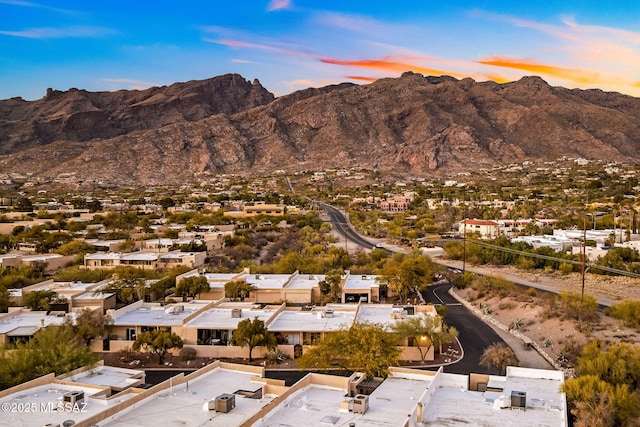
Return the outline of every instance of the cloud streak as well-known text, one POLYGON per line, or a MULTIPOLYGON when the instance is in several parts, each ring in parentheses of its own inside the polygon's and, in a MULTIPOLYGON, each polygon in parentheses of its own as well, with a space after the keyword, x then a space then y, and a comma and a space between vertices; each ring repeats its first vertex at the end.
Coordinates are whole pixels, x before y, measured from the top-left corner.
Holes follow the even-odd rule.
POLYGON ((377 60, 343 60, 331 58, 321 58, 319 62, 335 65, 370 69, 385 72, 401 73, 407 71, 412 71, 429 75, 449 75, 455 77, 463 78, 467 76, 455 71, 448 70, 448 71, 421 66, 413 63, 388 60, 389 57, 377 60))
POLYGON ((145 89, 160 85, 153 83, 134 79, 118 78, 103 78, 99 80, 101 81, 109 83, 122 83, 128 85, 130 89, 138 90, 145 89))
POLYGON ((0 30, 0 35, 23 38, 36 39, 50 39, 73 38, 92 38, 101 37, 113 33, 113 31, 102 27, 82 26, 71 26, 73 27, 59 28, 47 27, 35 28, 17 31, 0 30))
POLYGON ((576 69, 566 68, 517 59, 497 56, 477 61, 477 63, 487 65, 514 69, 547 75, 578 83, 587 84, 593 84, 599 79, 599 73, 595 72, 576 69))
POLYGON ((291 0, 272 0, 269 4, 267 8, 267 11, 272 12, 270 11, 275 11, 280 10, 289 9, 293 6, 291 0))

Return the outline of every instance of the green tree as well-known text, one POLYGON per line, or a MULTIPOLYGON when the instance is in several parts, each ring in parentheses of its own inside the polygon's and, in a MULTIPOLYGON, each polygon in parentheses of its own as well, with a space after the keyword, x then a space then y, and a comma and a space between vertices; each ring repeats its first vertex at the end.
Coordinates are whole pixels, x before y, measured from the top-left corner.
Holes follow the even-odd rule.
POLYGON ((504 343, 495 343, 485 349, 480 360, 480 364, 488 368, 497 368, 501 375, 505 375, 507 366, 517 366, 518 360, 512 349, 504 343))
POLYGON ((159 364, 163 364, 166 356, 170 349, 183 347, 184 343, 181 337, 175 333, 158 329, 141 333, 134 342, 132 347, 134 351, 142 350, 154 354, 158 356, 159 364))
POLYGON ((148 294, 149 290, 146 285, 146 275, 151 274, 140 269, 134 268, 116 268, 113 274, 114 279, 104 286, 100 288, 99 292, 104 293, 115 293, 118 301, 122 304, 128 304, 142 299, 148 294))
POLYGON ((244 347, 249 347, 249 361, 252 361, 252 350, 258 346, 263 346, 271 350, 275 349, 277 345, 277 340, 275 335, 267 330, 263 321, 257 318, 252 319, 246 319, 240 322, 235 330, 231 341, 233 345, 244 347))
POLYGON ((338 366, 347 370, 364 372, 370 377, 388 377, 389 366, 397 365, 400 351, 397 345, 397 336, 385 330, 383 326, 377 324, 358 322, 349 328, 326 334, 298 360, 299 366, 304 369, 327 368, 338 366))
POLYGON ((235 280, 229 282, 225 284, 225 295, 233 301, 239 299, 243 302, 245 297, 249 296, 251 292, 255 291, 255 287, 249 284, 244 281, 239 280, 235 280))
POLYGON ((9 350, 5 348, 0 349, 0 388, 4 389, 23 382, 48 374, 52 372, 59 375, 96 362, 98 358, 73 332, 70 327, 63 325, 59 326, 49 326, 36 332, 31 340, 26 343, 18 343, 15 348, 9 350))
POLYGON ((421 313, 421 315, 412 317, 396 322, 392 327, 393 331, 402 338, 409 339, 419 351, 421 356, 421 361, 425 362, 430 349, 439 350, 442 344, 453 341, 458 335, 458 331, 454 328, 447 325, 443 322, 440 316, 436 316, 425 313, 421 313))
POLYGON ((411 293, 424 290, 432 281, 433 267, 430 258, 415 252, 408 255, 400 254, 396 254, 386 262, 382 270, 382 275, 381 280, 387 283, 390 289, 394 290, 399 294, 400 300, 405 301, 411 293))
POLYGON ((11 299, 10 294, 8 290, 4 285, 0 285, 0 312, 7 312, 8 308, 11 304, 11 299))
POLYGON ((53 304, 65 303, 67 301, 65 297, 60 297, 55 291, 47 290, 35 290, 23 296, 23 305, 34 311, 50 311, 52 303, 53 304))
POLYGON ((633 327, 637 329, 640 328, 640 300, 627 300, 610 306, 605 309, 605 313, 607 315, 624 321, 626 325, 633 327))
POLYGON ((633 389, 640 389, 640 349, 633 345, 626 343, 612 343, 607 345, 599 341, 593 340, 585 346, 578 360, 578 364, 576 370, 579 375, 594 375, 610 384, 627 384, 633 389))
POLYGON ((210 286, 205 276, 197 275, 199 276, 192 276, 185 278, 181 279, 177 284, 175 293, 177 296, 188 297, 194 298, 201 293, 210 291, 210 286))
POLYGON ((325 279, 319 282, 318 285, 322 294, 330 296, 332 300, 336 301, 340 296, 342 288, 341 290, 340 284, 342 280, 342 276, 344 272, 341 270, 333 270, 326 274, 325 279))
POLYGON ((81 254, 92 253, 96 252, 96 248, 92 245, 80 240, 73 240, 69 242, 64 244, 63 244, 57 248, 55 252, 58 254, 67 256, 81 254))
POLYGON ((32 212, 33 210, 33 205, 30 199, 25 197, 20 197, 16 202, 14 209, 19 212, 32 212))
POLYGON ((102 339, 111 329, 112 323, 112 319, 101 312, 88 309, 83 309, 78 315, 73 322, 69 321, 70 326, 75 335, 81 339, 88 347, 93 339, 102 339))
POLYGON ((637 425, 637 418, 640 414, 640 396, 636 393, 631 392, 627 384, 620 384, 614 385, 602 380, 596 375, 581 375, 581 376, 567 380, 561 389, 566 394, 571 413, 576 417, 575 426, 600 426, 604 427, 615 425, 621 426, 632 425, 637 425))

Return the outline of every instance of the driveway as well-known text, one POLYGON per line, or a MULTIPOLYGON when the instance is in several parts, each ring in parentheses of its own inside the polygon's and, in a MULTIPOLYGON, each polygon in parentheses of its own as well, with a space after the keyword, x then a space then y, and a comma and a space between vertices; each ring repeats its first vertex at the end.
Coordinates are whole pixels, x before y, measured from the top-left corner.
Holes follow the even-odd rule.
POLYGON ((447 310, 444 320, 447 325, 455 327, 459 333, 459 340, 464 352, 464 357, 456 363, 444 367, 445 372, 460 374, 481 373, 498 375, 501 373, 495 368, 487 368, 480 365, 479 361, 485 349, 494 343, 505 342, 496 332, 454 299, 448 292, 451 284, 444 284, 430 287, 422 293, 426 301, 438 305, 445 305, 447 310))

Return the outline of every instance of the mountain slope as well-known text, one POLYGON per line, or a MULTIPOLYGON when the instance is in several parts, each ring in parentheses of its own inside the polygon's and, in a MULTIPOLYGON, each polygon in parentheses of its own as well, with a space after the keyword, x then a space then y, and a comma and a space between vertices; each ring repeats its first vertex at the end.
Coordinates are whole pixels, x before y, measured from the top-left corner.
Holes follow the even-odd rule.
POLYGON ((292 171, 358 167, 416 175, 446 174, 451 172, 534 159, 550 159, 566 156, 634 162, 640 161, 640 99, 596 90, 582 91, 550 86, 540 78, 530 77, 506 84, 405 73, 401 78, 382 79, 368 85, 344 84, 296 92, 276 99, 256 82, 251 84, 235 74, 197 82, 191 82, 139 92, 91 93, 74 90, 49 95, 29 109, 19 100, 0 101, 0 164, 1 171, 31 172, 50 177, 73 171, 84 180, 100 180, 116 184, 153 184, 190 182, 195 175, 223 173, 266 174, 278 169, 292 171), (54 108, 46 107, 53 95, 57 100, 54 108), (21 112, 12 111, 13 104, 21 105, 21 112), (45 111, 46 121, 38 121, 45 111))

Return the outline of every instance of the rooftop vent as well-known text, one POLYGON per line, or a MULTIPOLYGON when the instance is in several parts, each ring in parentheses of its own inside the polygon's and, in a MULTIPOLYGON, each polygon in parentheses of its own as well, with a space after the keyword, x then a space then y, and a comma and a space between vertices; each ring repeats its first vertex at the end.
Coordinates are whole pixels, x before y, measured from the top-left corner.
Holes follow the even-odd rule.
POLYGON ((355 413, 364 414, 367 412, 369 404, 369 396, 360 394, 359 394, 354 397, 352 404, 352 412, 355 413))
POLYGON ((74 406, 78 403, 83 402, 84 398, 84 392, 82 391, 74 391, 66 393, 63 396, 63 402, 65 403, 69 403, 74 406))
POLYGON ((169 305, 171 306, 165 308, 164 312, 167 314, 171 314, 176 315, 181 313, 184 312, 184 306, 182 305, 169 305))

